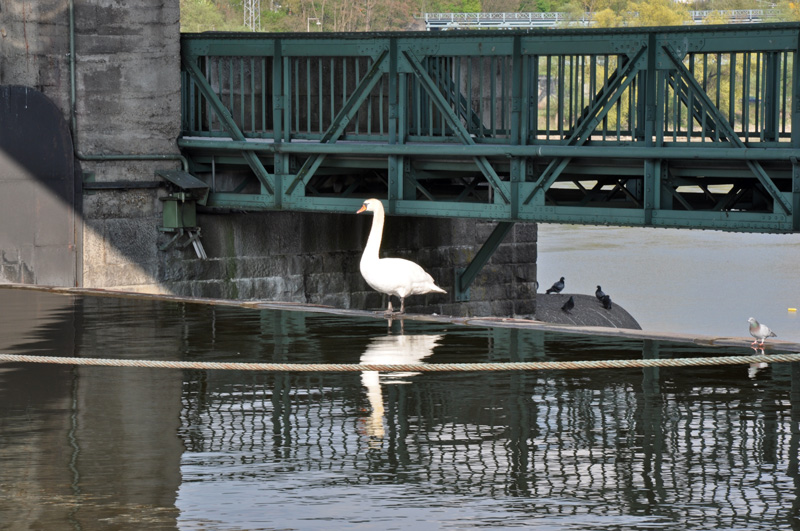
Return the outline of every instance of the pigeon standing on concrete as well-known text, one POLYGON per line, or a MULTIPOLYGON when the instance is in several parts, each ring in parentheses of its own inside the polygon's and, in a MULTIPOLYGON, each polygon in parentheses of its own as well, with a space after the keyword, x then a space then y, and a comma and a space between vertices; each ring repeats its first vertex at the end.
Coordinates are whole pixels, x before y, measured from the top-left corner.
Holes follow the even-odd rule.
POLYGON ((564 277, 561 277, 559 281, 555 282, 550 288, 546 290, 546 294, 555 293, 559 293, 564 289, 565 285, 565 281, 564 277))
POLYGON ((611 310, 612 308, 612 304, 610 296, 604 294, 601 299, 601 300, 603 307, 607 310, 611 310))
POLYGON ((575 305, 573 296, 569 296, 571 297, 562 305, 561 310, 565 312, 566 313, 572 313, 570 312, 574 307, 575 305))
POLYGON ((752 336, 757 339, 750 345, 754 345, 760 340, 760 345, 763 346, 765 339, 769 337, 778 337, 770 328, 763 324, 758 323, 753 317, 748 319, 749 325, 749 331, 752 336))
POLYGON ((605 295, 605 294, 602 290, 600 285, 598 285, 595 294, 596 298, 602 302, 603 298, 605 295))

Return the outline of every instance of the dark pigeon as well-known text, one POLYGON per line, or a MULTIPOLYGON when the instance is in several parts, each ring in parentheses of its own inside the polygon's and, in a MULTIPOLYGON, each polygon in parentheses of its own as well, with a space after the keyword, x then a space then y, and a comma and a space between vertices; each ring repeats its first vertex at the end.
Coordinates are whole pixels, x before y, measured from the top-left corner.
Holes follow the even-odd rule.
POLYGON ((600 285, 598 285, 595 294, 596 298, 601 301, 605 295, 605 294, 602 290, 600 285))
POLYGON ((612 309, 612 304, 610 296, 604 294, 601 300, 601 301, 605 309, 610 310, 612 309))
POLYGON ((571 297, 562 305, 561 310, 565 312, 566 313, 572 313, 570 312, 574 307, 575 305, 573 296, 569 296, 571 297))
POLYGON ((559 293, 563 290, 565 286, 564 277, 561 277, 559 281, 553 284, 550 288, 546 290, 546 294, 555 293, 559 293))

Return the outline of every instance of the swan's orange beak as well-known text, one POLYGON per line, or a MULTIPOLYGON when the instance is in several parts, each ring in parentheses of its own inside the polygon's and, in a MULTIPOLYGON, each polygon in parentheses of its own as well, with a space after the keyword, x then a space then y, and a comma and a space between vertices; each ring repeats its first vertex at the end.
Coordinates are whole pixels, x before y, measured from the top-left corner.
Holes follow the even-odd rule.
POLYGON ((367 207, 365 203, 364 205, 362 205, 360 209, 356 212, 358 214, 363 212, 366 211, 367 207))

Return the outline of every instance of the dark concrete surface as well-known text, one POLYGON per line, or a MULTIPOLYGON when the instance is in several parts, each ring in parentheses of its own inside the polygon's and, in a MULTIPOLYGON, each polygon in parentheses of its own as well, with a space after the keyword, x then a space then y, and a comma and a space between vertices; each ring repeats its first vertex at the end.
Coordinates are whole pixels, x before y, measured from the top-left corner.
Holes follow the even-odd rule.
POLYGON ((538 293, 536 299, 536 312, 533 316, 535 320, 548 323, 578 326, 589 326, 619 328, 641 330, 641 326, 625 309, 612 299, 612 306, 610 310, 605 309, 600 301, 593 295, 586 295, 566 293, 553 294, 538 293), (575 307, 568 313, 561 309, 570 297, 574 297, 575 307))

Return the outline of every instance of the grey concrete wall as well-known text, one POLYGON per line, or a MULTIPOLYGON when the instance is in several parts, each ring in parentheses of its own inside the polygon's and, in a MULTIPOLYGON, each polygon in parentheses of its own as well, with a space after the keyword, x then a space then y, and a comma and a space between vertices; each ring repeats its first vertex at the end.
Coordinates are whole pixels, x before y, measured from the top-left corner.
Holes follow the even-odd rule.
MULTIPOLYGON (((179 0, 144 0, 134 4, 105 0, 78 0, 75 10, 76 19, 77 125, 77 146, 85 155, 109 153, 150 154, 178 153, 175 141, 180 131, 180 85, 179 0)), ((158 244, 161 205, 154 190, 139 191, 100 192, 84 196, 84 285, 88 287, 115 287, 123 289, 147 291, 157 290, 158 244)), ((154 180, 154 169, 177 167, 174 162, 153 161, 96 162, 83 160, 83 170, 93 172, 97 181, 134 180, 154 180)))
POLYGON ((80 190, 76 188, 73 149, 70 132, 60 110, 50 99, 31 87, 0 85, 0 278, 7 282, 48 284, 75 286, 78 282, 78 243, 80 239, 81 222, 78 216, 80 201, 80 190))
MULTIPOLYGON (((180 99, 179 0, 142 0, 132 3, 109 0, 74 0, 76 123, 73 139, 77 150, 85 156, 78 162, 83 173, 98 181, 154 181, 154 169, 179 167, 174 161, 97 161, 104 155, 127 155, 178 154, 176 140, 180 126, 180 99)), ((89 287, 106 287, 148 291, 157 290, 158 253, 157 247, 160 206, 155 190, 141 191, 107 191, 87 194, 83 196, 82 285, 89 287)), ((62 110, 65 120, 70 121, 70 31, 68 3, 64 0, 39 0, 35 2, 5 2, 0 10, 0 83, 30 86, 40 90, 62 110)))

